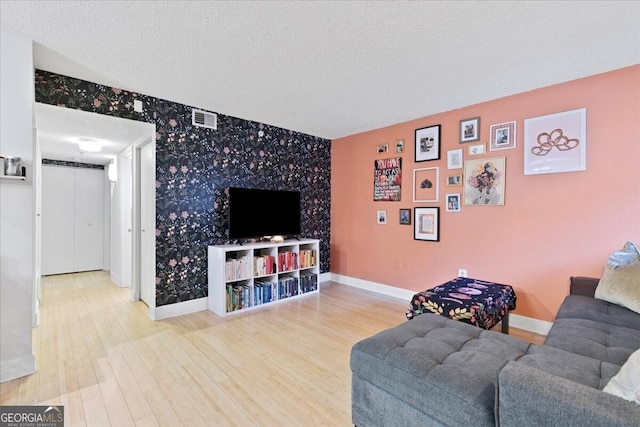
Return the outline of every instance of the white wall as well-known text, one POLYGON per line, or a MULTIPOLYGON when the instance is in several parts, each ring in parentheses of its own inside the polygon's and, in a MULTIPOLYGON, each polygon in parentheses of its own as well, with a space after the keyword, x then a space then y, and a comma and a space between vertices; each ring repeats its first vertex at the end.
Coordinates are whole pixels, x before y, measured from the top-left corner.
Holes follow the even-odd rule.
POLYGON ((33 132, 34 74, 32 41, 6 32, 0 32, 0 155, 22 157, 27 170, 27 181, 0 180, 0 383, 36 372, 35 359, 32 350, 32 323, 35 275, 34 270, 34 188, 33 177, 34 153, 33 132))

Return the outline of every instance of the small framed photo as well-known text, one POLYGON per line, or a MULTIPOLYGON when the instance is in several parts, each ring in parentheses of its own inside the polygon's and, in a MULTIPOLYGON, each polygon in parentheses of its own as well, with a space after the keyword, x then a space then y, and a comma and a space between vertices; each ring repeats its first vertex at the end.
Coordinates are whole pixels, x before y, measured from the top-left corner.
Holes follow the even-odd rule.
POLYGON ((439 241, 439 207, 429 207, 427 208, 414 208, 414 240, 435 241, 439 241))
POLYGON ((446 194, 446 198, 445 199, 447 204, 446 207, 446 211, 449 212, 460 212, 460 207, 461 203, 460 198, 460 193, 453 193, 451 194, 446 194))
POLYGON ((484 206, 493 205, 504 205, 505 177, 505 157, 497 157, 465 161, 464 205, 484 206))
POLYGON ((414 169, 413 174, 413 202, 437 202, 439 197, 439 167, 434 167, 432 168, 428 168, 414 169))
POLYGON ((399 209, 399 223, 402 225, 410 225, 411 223, 411 209, 399 209))
POLYGON ((451 150, 447 151, 447 169, 459 169, 463 167, 463 149, 457 149, 455 150, 451 150))
POLYGON ((433 160, 440 160, 440 137, 441 129, 440 124, 428 127, 422 128, 415 130, 415 161, 417 162, 433 160))
POLYGON ((516 148, 516 122, 514 121, 493 125, 490 126, 490 144, 489 149, 492 151, 516 148))
POLYGON ((455 175, 451 175, 447 176, 446 181, 446 185, 449 186, 462 186, 463 180, 463 174, 457 174, 455 175))
POLYGON ((474 155, 478 155, 485 154, 485 144, 473 144, 475 145, 470 145, 468 148, 468 154, 473 156, 474 155))
POLYGON ((387 222, 387 214, 386 210, 378 210, 377 213, 377 223, 380 224, 386 224, 387 222))
POLYGON ((388 151, 388 144, 379 144, 377 147, 377 152, 378 154, 387 153, 388 151))
POLYGON ((465 143, 480 140, 480 117, 476 117, 474 118, 460 120, 459 135, 459 143, 465 143))
POLYGON ((395 142, 395 152, 398 153, 403 153, 404 151, 404 139, 400 139, 395 142))

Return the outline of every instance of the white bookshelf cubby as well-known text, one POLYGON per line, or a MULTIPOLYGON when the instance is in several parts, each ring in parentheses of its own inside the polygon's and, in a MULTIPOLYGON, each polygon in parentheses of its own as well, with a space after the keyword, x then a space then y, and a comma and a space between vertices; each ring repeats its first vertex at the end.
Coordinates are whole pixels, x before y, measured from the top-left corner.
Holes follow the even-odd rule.
POLYGON ((265 242, 208 246, 208 309, 221 316, 225 316, 259 308, 263 306, 319 292, 320 259, 319 240, 311 239, 289 240, 277 243, 265 242))

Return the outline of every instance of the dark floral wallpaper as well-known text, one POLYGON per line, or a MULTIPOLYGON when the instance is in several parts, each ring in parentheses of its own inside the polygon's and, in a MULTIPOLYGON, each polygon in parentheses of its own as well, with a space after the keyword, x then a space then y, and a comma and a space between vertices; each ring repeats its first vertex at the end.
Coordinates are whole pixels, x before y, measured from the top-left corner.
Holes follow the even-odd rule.
POLYGON ((330 141, 305 134, 220 114, 218 114, 218 130, 191 126, 192 107, 36 69, 35 78, 36 102, 153 123, 156 127, 156 307, 207 296, 207 245, 227 243, 225 209, 226 205, 225 188, 233 186, 301 191, 302 203, 302 237, 320 239, 321 272, 329 272, 330 208, 330 141), (133 110, 134 98, 143 101, 144 110, 141 114, 133 110))
POLYGON ((104 170, 104 165, 89 164, 87 163, 73 162, 57 160, 49 159, 42 159, 42 164, 61 166, 67 167, 78 168, 82 168, 95 169, 104 170))

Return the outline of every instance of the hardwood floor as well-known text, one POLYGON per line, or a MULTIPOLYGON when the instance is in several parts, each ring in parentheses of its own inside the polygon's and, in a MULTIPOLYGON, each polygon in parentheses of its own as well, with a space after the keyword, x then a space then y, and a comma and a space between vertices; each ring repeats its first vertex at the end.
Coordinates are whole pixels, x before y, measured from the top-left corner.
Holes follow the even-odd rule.
MULTIPOLYGON (((41 325, 33 330, 33 344, 38 372, 30 376, 0 384, 0 405, 64 405, 66 426, 344 426, 351 425, 349 351, 354 343, 377 332, 405 321, 406 302, 334 283, 323 283, 319 294, 224 318, 207 311, 154 322, 148 318, 146 304, 130 301, 130 289, 119 288, 112 283, 107 272, 84 273, 44 277, 42 281, 41 325)), ((511 328, 511 334, 535 342, 541 342, 544 337, 511 328)))

